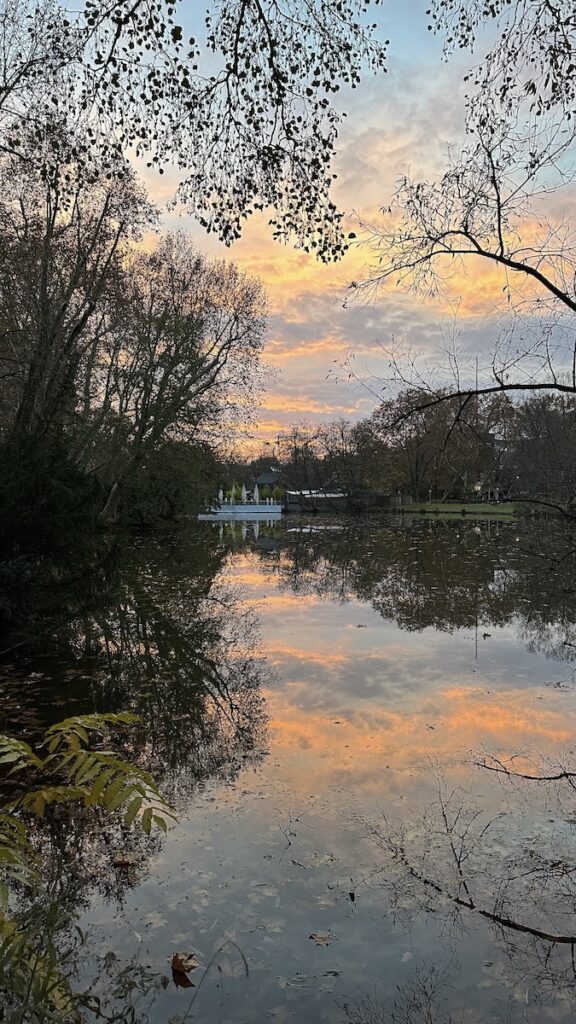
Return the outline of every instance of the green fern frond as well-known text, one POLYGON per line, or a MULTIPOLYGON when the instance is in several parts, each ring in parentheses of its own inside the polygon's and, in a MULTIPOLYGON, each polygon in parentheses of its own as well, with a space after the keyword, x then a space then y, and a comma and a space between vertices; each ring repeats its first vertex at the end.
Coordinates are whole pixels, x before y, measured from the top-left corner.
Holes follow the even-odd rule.
POLYGON ((41 1008, 43 1021, 64 1024, 79 1022, 78 1001, 67 980, 58 969, 55 954, 47 951, 40 951, 30 937, 28 931, 19 929, 16 923, 0 913, 0 983, 5 990, 10 992, 12 1000, 21 1000, 24 1006, 41 1008))
POLYGON ((74 750, 79 749, 81 745, 87 745, 89 741, 89 732, 96 732, 104 734, 113 726, 134 724, 138 722, 138 716, 126 712, 122 713, 95 713, 90 715, 69 717, 49 728, 46 732, 41 745, 48 748, 49 753, 53 753, 63 744, 74 750))
POLYGON ((4 735, 0 735, 0 765, 8 766, 8 773, 11 774, 29 768, 42 768, 44 762, 33 751, 31 747, 26 743, 4 735))
POLYGON ((143 829, 149 834, 154 824, 166 832, 167 818, 175 818, 147 771, 109 751, 90 748, 90 737, 95 734, 105 738, 111 728, 133 724, 139 719, 131 713, 107 713, 70 717, 48 729, 40 745, 47 752, 44 758, 37 755, 28 744, 0 736, 0 762, 10 766, 9 773, 31 767, 46 780, 46 784, 29 788, 10 803, 10 810, 15 811, 24 809, 42 817, 48 805, 78 800, 88 807, 100 807, 109 813, 120 811, 129 825, 139 821, 143 829))
POLYGON ((30 888, 40 887, 39 861, 26 835, 26 828, 19 816, 23 811, 42 817, 49 806, 77 801, 88 807, 99 807, 108 813, 120 812, 128 826, 138 822, 148 835, 154 826, 166 831, 166 817, 175 818, 147 771, 119 757, 113 751, 91 748, 92 736, 105 737, 110 729, 139 721, 132 713, 73 716, 47 730, 37 753, 28 744, 0 735, 0 769, 10 774, 27 771, 33 775, 33 779, 26 778, 27 788, 0 809, 0 989, 9 993, 11 999, 34 1011, 29 1020, 41 1019, 44 1024, 77 1024, 79 1000, 58 965, 58 954, 47 937, 51 930, 44 927, 43 936, 35 936, 30 928, 11 920, 8 916, 10 889, 15 882, 30 888), (37 1007, 42 1012, 35 1017, 37 1007))
POLYGON ((36 855, 27 837, 24 824, 10 813, 0 812, 0 910, 6 910, 8 905, 8 887, 10 882, 18 882, 29 885, 36 883, 39 879, 36 855))

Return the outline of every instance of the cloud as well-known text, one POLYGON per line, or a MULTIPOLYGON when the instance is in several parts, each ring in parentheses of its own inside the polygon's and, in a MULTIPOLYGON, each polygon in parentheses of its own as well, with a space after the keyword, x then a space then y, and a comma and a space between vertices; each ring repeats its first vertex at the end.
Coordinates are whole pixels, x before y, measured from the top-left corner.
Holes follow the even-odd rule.
MULTIPOLYGON (((294 421, 304 417, 315 423, 342 416, 355 420, 371 413, 385 387, 391 387, 390 351, 408 351, 434 375, 434 367, 446 349, 455 346, 461 354, 463 376, 474 377, 476 355, 486 365, 507 308, 507 285, 517 288, 518 279, 508 280, 499 269, 477 259, 454 265, 443 293, 433 297, 416 296, 391 285, 380 289, 372 303, 355 300, 347 285, 368 275, 378 256, 367 244, 353 244, 339 264, 322 265, 314 256, 274 241, 265 213, 249 218, 242 239, 226 250, 213 236, 207 236, 191 218, 166 211, 164 225, 190 231, 199 248, 212 256, 232 258, 245 272, 258 276, 267 288, 270 307, 270 328, 263 358, 279 372, 261 404, 258 437, 270 440, 294 421), (350 357, 352 374, 346 368, 350 357)), ((447 65, 440 61, 440 42, 427 32, 424 12, 414 12, 409 4, 405 10, 386 9, 385 16, 391 43, 388 75, 364 80, 359 90, 342 90, 340 96, 347 115, 342 125, 335 164, 334 199, 350 216, 354 210, 367 222, 377 221, 389 203, 398 179, 404 175, 430 180, 439 176, 445 165, 447 143, 463 141, 464 111, 463 75, 470 55, 455 56, 447 65)), ((179 178, 175 170, 161 177, 144 167, 144 179, 157 201, 165 205, 179 178)), ((538 224, 526 224, 528 238, 534 238, 538 224)), ((358 230, 351 215, 347 230, 358 230)), ((551 199, 548 204, 552 213, 559 213, 551 199)))
MULTIPOLYGON (((288 680, 282 690, 268 690, 266 696, 275 748, 288 759, 283 772, 290 775, 291 791, 309 793, 310 772, 314 774, 316 796, 321 796, 349 779, 365 793, 382 797, 385 792, 399 788, 405 793, 407 783, 403 773, 410 775, 432 758, 476 747, 480 735, 495 751, 507 754, 528 740, 537 749, 554 749, 570 740, 571 730, 558 711, 546 710, 527 690, 510 688, 492 699, 481 689, 471 685, 420 694, 417 707, 385 704, 376 707, 373 699, 364 707, 352 707, 345 702, 339 704, 333 693, 330 700, 313 704, 305 698, 312 688, 288 680), (302 761, 302 751, 307 752, 307 762, 302 761)), ((321 681, 339 669, 328 662, 325 667, 314 661, 314 672, 321 671, 321 681)))

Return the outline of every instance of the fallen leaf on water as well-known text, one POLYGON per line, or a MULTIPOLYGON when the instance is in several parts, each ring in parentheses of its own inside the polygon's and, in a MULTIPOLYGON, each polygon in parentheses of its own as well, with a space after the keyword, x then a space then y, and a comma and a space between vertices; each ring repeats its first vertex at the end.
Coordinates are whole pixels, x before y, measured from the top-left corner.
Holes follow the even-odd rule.
POLYGON ((327 932, 315 932, 310 934, 309 938, 315 941, 316 944, 320 946, 329 946, 334 939, 334 935, 329 931, 327 932))
POLYGON ((328 853, 328 854, 321 855, 315 851, 311 859, 311 865, 317 867, 324 866, 333 864, 337 862, 338 858, 332 854, 328 853))
POLYGON ((112 865, 117 868, 127 868, 135 866, 138 862, 138 858, 136 854, 129 852, 120 853, 112 860, 112 865))
POLYGON ((201 966, 195 953, 183 953, 179 952, 172 955, 171 964, 172 970, 185 973, 193 970, 201 966))

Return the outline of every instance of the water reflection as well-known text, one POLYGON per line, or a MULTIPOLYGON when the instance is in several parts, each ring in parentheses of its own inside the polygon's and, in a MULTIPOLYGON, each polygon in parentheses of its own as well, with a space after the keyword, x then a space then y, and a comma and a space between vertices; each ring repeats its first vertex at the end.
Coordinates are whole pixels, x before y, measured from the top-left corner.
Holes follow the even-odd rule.
MULTIPOLYGON (((65 618, 61 609, 54 610, 49 638, 43 629, 39 643, 19 644, 4 661, 0 690, 2 731, 35 741, 48 726, 69 715, 103 711, 129 710, 139 715, 139 726, 114 733, 111 740, 117 752, 148 769, 175 810, 181 814, 210 778, 229 784, 243 768, 258 765, 266 749, 266 718, 261 686, 265 664, 259 653, 258 621, 243 604, 241 592, 219 577, 227 551, 217 542, 199 534, 183 534, 158 543, 143 542, 120 550, 100 591, 93 587, 88 600, 70 599, 65 618)), ((121 901, 144 879, 164 840, 157 832, 151 838, 114 817, 105 817, 81 806, 63 805, 29 824, 30 836, 54 880, 48 907, 34 904, 33 921, 52 919, 58 922, 51 940, 59 946, 77 945, 73 924, 79 913, 87 908, 96 894, 107 901, 121 901)), ((10 795, 9 778, 0 783, 3 798, 10 795)))
POLYGON ((177 792, 216 774, 233 777, 246 758, 261 757, 264 741, 264 706, 260 691, 263 663, 258 654, 258 633, 256 617, 242 603, 240 592, 218 578, 227 551, 214 539, 188 532, 160 543, 142 542, 121 551, 114 565, 114 584, 97 593, 51 635, 49 644, 43 636, 39 645, 27 644, 4 667, 4 727, 32 733, 69 714, 103 710, 130 710, 141 718, 141 726, 130 734, 131 755, 145 762, 174 800, 177 792))
MULTIPOLYGON (((572 537, 553 524, 385 521, 287 523, 233 530, 210 524, 157 545, 144 542, 122 556, 114 585, 104 600, 83 606, 57 634, 58 649, 40 657, 29 650, 11 663, 12 695, 3 712, 22 723, 22 703, 38 718, 62 717, 67 710, 132 708, 145 724, 126 744, 129 752, 150 766, 181 810, 181 822, 164 844, 148 845, 114 822, 99 830, 82 818, 55 826, 51 840, 73 863, 70 908, 86 906, 86 917, 110 947, 137 955, 161 975, 174 949, 197 949, 204 964, 227 935, 238 943, 250 962, 250 980, 213 972, 193 1009, 199 1021, 353 1024, 422 1024, 570 1021, 573 975, 571 943, 552 944, 534 932, 571 936, 576 899, 571 781, 543 785, 491 772, 496 763, 539 772, 547 755, 550 765, 570 766, 576 725, 572 680, 576 616, 572 537), (68 704, 33 708, 41 690, 68 704), (317 934, 334 937, 326 947, 309 939, 317 934), (28 673, 30 699, 22 691, 22 674, 28 673)), ((149 1012, 156 1024, 182 1013, 182 994, 169 986, 149 1012)))
POLYGON ((373 528, 349 522, 331 530, 308 525, 278 535, 271 553, 253 545, 266 572, 279 584, 268 609, 274 620, 275 641, 268 652, 286 683, 281 694, 268 695, 274 748, 299 757, 290 777, 291 790, 303 797, 312 771, 319 791, 357 793, 362 810, 385 795, 390 808, 385 816, 366 815, 366 830, 380 851, 382 874, 373 883, 412 943, 421 944, 424 915, 434 919, 448 952, 448 962, 420 964, 412 979, 390 996, 390 982, 383 998, 367 995, 345 1007, 346 1019, 355 1023, 453 1021, 455 1004, 468 1022, 572 1020, 576 991, 574 850, 574 709, 570 700, 576 614, 573 535, 556 524, 392 524, 373 528), (502 764, 500 756, 511 757, 516 775, 506 774, 506 790, 479 778, 473 762, 480 759, 484 769, 502 764), (478 969, 457 954, 471 942, 483 948, 482 977, 463 995, 478 969), (369 641, 376 621, 361 610, 366 607, 401 631, 369 641), (330 601, 331 635, 317 628, 330 601), (278 619, 283 616, 303 626, 282 633, 278 619), (305 620, 314 617, 316 644, 312 650, 305 620), (435 649, 425 649, 414 634, 427 633, 435 649), (569 698, 551 700, 543 692, 543 685, 569 698), (559 779, 537 782, 552 765, 559 779), (499 755, 496 761, 481 757, 480 745, 499 755), (445 996, 453 984, 462 992, 456 1001, 445 996), (438 634, 452 634, 451 647, 441 646, 438 634), (536 779, 518 779, 527 763, 536 779), (492 640, 498 656, 486 659, 492 640), (548 751, 547 769, 537 751, 548 751), (555 673, 546 662, 561 662, 555 673))
POLYGON ((370 604, 382 617, 395 621, 402 630, 417 631, 430 627, 443 631, 500 626, 517 621, 528 646, 566 663, 574 660, 576 649, 576 589, 573 584, 576 567, 576 550, 572 528, 553 520, 525 520, 514 522, 418 521, 357 521, 294 525, 287 530, 272 530, 252 541, 252 546, 277 573, 285 589, 302 596, 313 594, 344 602, 354 597, 370 604))
MULTIPOLYGON (((501 989, 508 994, 507 1021, 571 1020, 576 1004, 576 950, 574 857, 575 839, 573 817, 567 817, 561 785, 574 776, 564 771, 544 781, 541 770, 526 778, 521 770, 501 770, 511 784, 505 805, 496 814, 476 795, 448 784, 440 773, 437 777, 437 795, 422 813, 401 822, 386 818, 369 826, 372 837, 382 853, 383 871, 380 884, 385 888, 397 920, 410 931, 422 912, 435 914, 447 943, 453 947, 452 970, 460 968, 456 951, 464 935, 477 933, 482 924, 491 931, 491 957, 483 962, 487 991, 501 989)), ((493 1009, 482 1019, 492 1020, 493 1009)))

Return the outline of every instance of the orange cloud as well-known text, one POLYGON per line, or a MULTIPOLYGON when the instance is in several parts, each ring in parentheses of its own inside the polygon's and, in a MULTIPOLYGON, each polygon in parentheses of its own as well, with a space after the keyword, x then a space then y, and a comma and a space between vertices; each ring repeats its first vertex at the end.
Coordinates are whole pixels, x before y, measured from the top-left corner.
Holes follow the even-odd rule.
POLYGON ((338 654, 328 649, 315 651, 303 650, 287 645, 280 645, 276 644, 272 646, 267 646, 266 656, 276 667, 284 663, 287 659, 305 664, 319 665, 327 668, 345 665, 349 660, 349 656, 345 654, 338 654))
POLYGON ((291 698, 290 686, 286 691, 268 690, 266 696, 274 747, 286 756, 290 784, 297 795, 309 794, 311 772, 314 778, 315 792, 321 797, 332 787, 346 780, 366 793, 381 796, 388 790, 396 789, 400 779, 435 757, 450 755, 463 763, 471 749, 478 750, 483 743, 503 757, 515 754, 528 742, 544 754, 572 741, 576 724, 576 715, 543 707, 536 694, 527 693, 525 689, 507 690, 492 697, 477 687, 454 687, 437 691, 404 711, 371 705, 365 712, 356 708, 326 712, 308 708, 303 712, 291 698))
MULTIPOLYGON (((378 256, 366 244, 353 244, 340 263, 324 265, 313 255, 275 242, 265 213, 249 218, 242 238, 228 250, 191 221, 166 212, 163 223, 169 228, 190 230, 200 249, 210 255, 232 259, 245 272, 258 276, 267 288, 272 319, 263 359, 280 372, 276 381, 269 386, 253 441, 243 441, 243 448, 257 451, 256 445, 272 440, 293 420, 305 415, 315 422, 340 416, 355 419, 368 414, 377 402, 377 396, 358 401, 350 385, 336 386, 328 373, 351 352, 367 363, 368 371, 357 364, 359 376, 387 376, 388 356, 378 346, 407 348, 417 357, 435 359, 442 342, 442 322, 456 313, 459 324, 478 347, 488 353, 495 331, 495 316, 507 308, 510 287, 512 299, 534 297, 539 291, 519 275, 509 275, 485 260, 468 256, 463 263, 443 264, 447 275, 444 291, 434 296, 414 295, 398 287, 393 280, 377 293, 374 305, 353 301, 355 293, 348 290, 349 281, 366 279, 378 256)), ((344 126, 337 166, 336 197, 343 210, 356 207, 361 188, 363 204, 360 214, 365 223, 379 221, 381 204, 390 200, 396 179, 404 174, 431 180, 441 174, 445 159, 445 141, 462 121, 450 74, 438 68, 434 88, 423 80, 415 93, 414 68, 410 68, 410 81, 401 88, 398 79, 393 101, 389 92, 386 118, 382 117, 383 94, 367 92, 375 106, 364 106, 344 126), (443 100, 430 99, 435 89, 443 100)), ((154 197, 162 204, 172 193, 177 181, 176 170, 161 178, 143 169, 154 197)), ((534 245, 543 228, 535 216, 518 227, 525 246, 534 245)), ((346 221, 346 230, 361 233, 354 218, 346 221)), ((144 238, 143 245, 154 245, 154 234, 144 238)), ((560 217, 564 211, 550 207, 551 216, 560 217)))
POLYGON ((343 409, 341 405, 335 405, 331 403, 323 402, 304 396, 300 397, 294 396, 268 395, 263 399, 262 408, 278 411, 288 411, 294 414, 299 414, 322 413, 334 415, 349 414, 354 412, 356 407, 353 405, 343 409))
POLYGON ((327 357, 339 355, 341 356, 349 351, 350 343, 331 335, 304 342, 296 342, 283 338, 272 338, 267 342, 266 351, 266 360, 273 365, 281 365, 290 360, 302 358, 320 354, 327 357))

